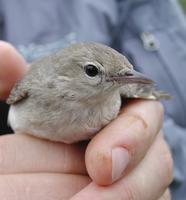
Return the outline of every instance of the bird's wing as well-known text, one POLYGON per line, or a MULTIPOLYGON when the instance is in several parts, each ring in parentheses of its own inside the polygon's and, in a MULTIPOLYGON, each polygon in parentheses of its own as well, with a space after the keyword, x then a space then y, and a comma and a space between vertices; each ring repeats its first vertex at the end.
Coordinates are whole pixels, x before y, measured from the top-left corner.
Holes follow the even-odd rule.
POLYGON ((146 99, 157 100, 165 99, 169 99, 173 98, 167 93, 163 91, 157 90, 155 89, 154 85, 131 84, 131 85, 124 86, 120 88, 120 93, 121 97, 126 98, 137 98, 146 99))
POLYGON ((14 104, 23 100, 24 99, 28 97, 28 90, 25 89, 23 82, 23 80, 19 80, 15 85, 11 91, 9 96, 7 100, 6 101, 7 104, 14 104))

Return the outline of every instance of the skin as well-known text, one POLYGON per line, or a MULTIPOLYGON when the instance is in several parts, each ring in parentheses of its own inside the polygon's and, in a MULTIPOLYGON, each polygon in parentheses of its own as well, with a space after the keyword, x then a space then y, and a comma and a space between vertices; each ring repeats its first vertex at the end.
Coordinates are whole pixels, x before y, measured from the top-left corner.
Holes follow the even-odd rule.
MULTIPOLYGON (((70 145, 40 139, 26 135, 19 134, 0 136, 0 199, 39 200, 39 199, 56 200, 64 200, 68 199, 75 200, 82 200, 86 199, 99 200, 121 199, 130 200, 170 200, 170 195, 167 189, 172 180, 172 171, 173 165, 171 155, 168 147, 162 136, 161 128, 163 119, 163 109, 161 103, 154 101, 130 101, 121 112, 117 119, 112 122, 89 142, 70 145), (121 168, 116 169, 117 178, 112 180, 113 169, 113 159, 119 164, 120 156, 115 159, 111 156, 114 148, 124 149, 129 154, 128 164, 121 163, 121 168)), ((0 42, 0 96, 1 100, 5 100, 8 96, 9 92, 16 80, 22 77, 27 70, 25 62, 12 46, 4 42, 0 42)))

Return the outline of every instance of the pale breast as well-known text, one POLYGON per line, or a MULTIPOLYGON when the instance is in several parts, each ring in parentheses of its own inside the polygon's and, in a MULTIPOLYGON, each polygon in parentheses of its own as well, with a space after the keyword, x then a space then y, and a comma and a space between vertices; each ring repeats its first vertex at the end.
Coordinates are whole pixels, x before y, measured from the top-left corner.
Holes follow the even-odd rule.
POLYGON ((33 108, 32 111, 28 111, 28 106, 21 104, 16 104, 11 106, 10 108, 8 120, 12 128, 16 132, 30 134, 39 137, 55 141, 59 141, 67 143, 71 143, 92 138, 97 132, 111 121, 116 117, 120 109, 121 104, 121 100, 119 95, 114 95, 101 103, 99 103, 94 106, 90 106, 82 104, 78 106, 72 103, 64 104, 69 106, 64 106, 60 108, 54 112, 49 111, 40 107, 40 109, 33 108))

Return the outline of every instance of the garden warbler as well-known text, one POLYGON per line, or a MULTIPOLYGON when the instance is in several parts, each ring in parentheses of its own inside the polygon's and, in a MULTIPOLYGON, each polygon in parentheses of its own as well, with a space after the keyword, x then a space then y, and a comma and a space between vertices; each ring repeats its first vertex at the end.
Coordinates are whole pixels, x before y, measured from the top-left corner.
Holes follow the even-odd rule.
POLYGON ((121 106, 121 97, 126 98, 136 98, 153 99, 168 98, 169 95, 161 91, 156 91, 152 80, 140 73, 135 71, 125 56, 113 49, 104 45, 96 43, 76 43, 52 55, 43 58, 31 64, 28 72, 22 80, 18 81, 12 90, 6 103, 11 104, 8 119, 9 123, 15 132, 34 135, 34 136, 60 142, 71 143, 92 138, 97 132, 115 118, 117 117, 121 106))

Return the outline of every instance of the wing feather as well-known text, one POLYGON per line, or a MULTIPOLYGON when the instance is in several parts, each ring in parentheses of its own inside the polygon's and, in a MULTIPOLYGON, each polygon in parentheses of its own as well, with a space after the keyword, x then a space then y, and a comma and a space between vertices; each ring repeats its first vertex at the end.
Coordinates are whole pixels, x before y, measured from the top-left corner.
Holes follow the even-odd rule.
POLYGON ((9 96, 7 100, 6 101, 7 104, 14 104, 19 102, 23 100, 28 97, 28 92, 24 87, 23 81, 21 80, 19 80, 15 85, 11 91, 9 96))
POLYGON ((167 93, 163 91, 157 90, 154 85, 131 84, 132 85, 129 85, 121 87, 120 92, 121 97, 126 98, 139 98, 146 99, 157 100, 165 99, 169 99, 173 98, 167 93))

